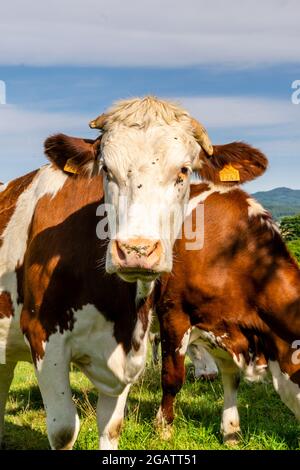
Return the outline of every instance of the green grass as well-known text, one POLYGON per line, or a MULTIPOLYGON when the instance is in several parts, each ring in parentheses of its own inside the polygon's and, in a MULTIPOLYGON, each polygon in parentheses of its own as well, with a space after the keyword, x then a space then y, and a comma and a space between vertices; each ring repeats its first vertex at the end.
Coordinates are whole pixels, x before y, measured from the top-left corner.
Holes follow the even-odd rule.
MULTIPOLYGON (((129 397, 128 412, 120 442, 120 449, 226 449, 222 442, 219 430, 223 396, 222 387, 219 380, 209 383, 191 380, 191 373, 188 374, 188 379, 177 400, 173 437, 168 442, 161 440, 153 423, 159 404, 161 395, 160 386, 160 372, 158 367, 148 365, 144 374, 137 384, 133 386, 129 397)), ((242 382, 239 393, 239 407, 243 437, 238 449, 299 449, 300 429, 294 417, 282 403, 270 383, 247 384, 242 382)), ((5 440, 7 449, 45 449, 49 448, 46 432, 45 414, 32 366, 21 362, 17 367, 7 406, 5 440)), ((81 421, 81 430, 74 449, 97 449, 97 434, 95 410, 97 395, 95 390, 84 376, 75 369, 71 374, 73 397, 77 405, 81 421)))
POLYGON ((300 262, 300 239, 297 239, 287 242, 288 247, 291 252, 295 257, 297 260, 299 264, 300 262))

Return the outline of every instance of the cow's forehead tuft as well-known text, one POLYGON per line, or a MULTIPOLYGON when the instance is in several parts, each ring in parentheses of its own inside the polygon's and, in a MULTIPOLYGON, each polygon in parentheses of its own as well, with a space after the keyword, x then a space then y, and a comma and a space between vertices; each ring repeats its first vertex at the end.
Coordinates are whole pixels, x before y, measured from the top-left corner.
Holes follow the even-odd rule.
POLYGON ((154 171, 159 167, 175 167, 190 161, 198 155, 200 149, 199 145, 194 138, 179 125, 175 125, 171 126, 167 125, 149 127, 147 130, 142 130, 118 125, 103 135, 102 154, 107 164, 120 171, 135 168, 140 168, 148 165, 152 165, 154 171))

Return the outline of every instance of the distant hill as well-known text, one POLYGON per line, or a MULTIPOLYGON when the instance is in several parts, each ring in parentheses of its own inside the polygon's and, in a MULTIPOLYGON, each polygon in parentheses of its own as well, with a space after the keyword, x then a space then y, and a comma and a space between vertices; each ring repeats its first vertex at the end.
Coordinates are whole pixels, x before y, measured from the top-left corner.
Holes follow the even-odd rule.
POLYGON ((279 187, 281 188, 276 188, 269 191, 257 192, 252 195, 267 209, 271 211, 275 219, 280 219, 285 216, 300 214, 300 190, 294 190, 289 188, 283 187, 279 187))

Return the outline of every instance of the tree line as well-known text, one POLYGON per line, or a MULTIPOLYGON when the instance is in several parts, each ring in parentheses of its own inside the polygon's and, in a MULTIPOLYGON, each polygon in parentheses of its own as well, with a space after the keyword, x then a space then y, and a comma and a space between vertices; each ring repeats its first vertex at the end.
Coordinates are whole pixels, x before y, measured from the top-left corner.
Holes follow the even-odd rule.
POLYGON ((283 217, 280 223, 280 229, 283 237, 292 253, 300 263, 300 215, 283 217))

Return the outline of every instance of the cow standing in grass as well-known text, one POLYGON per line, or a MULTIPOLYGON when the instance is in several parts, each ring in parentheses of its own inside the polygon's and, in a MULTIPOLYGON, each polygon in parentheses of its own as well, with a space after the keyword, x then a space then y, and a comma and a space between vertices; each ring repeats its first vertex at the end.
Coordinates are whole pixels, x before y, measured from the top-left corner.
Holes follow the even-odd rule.
POLYGON ((214 154, 210 160, 203 154, 199 157, 203 164, 199 171, 204 182, 192 186, 191 195, 187 216, 195 219, 195 211, 199 204, 204 205, 204 234, 203 247, 195 251, 186 249, 187 240, 183 237, 177 240, 174 249, 175 256, 172 276, 164 276, 158 293, 159 299, 156 311, 160 320, 163 358, 162 371, 163 398, 157 418, 160 424, 169 427, 174 417, 174 400, 184 381, 184 358, 188 344, 201 344, 213 355, 222 373, 224 390, 224 405, 221 427, 225 442, 235 443, 239 437, 240 427, 237 405, 237 391, 241 372, 251 381, 262 379, 269 368, 273 378, 273 383, 282 400, 300 420, 300 353, 297 349, 300 344, 300 269, 288 251, 270 214, 256 201, 239 188, 239 184, 252 179, 262 172, 259 168, 266 167, 266 161, 261 153, 241 145, 214 147, 214 154), (222 181, 222 168, 226 164, 230 181, 222 181))
POLYGON ((69 379, 70 362, 75 363, 94 384, 99 393, 97 416, 101 449, 117 448, 127 395, 131 384, 138 378, 144 367, 151 314, 151 295, 155 279, 162 273, 172 271, 172 247, 182 223, 184 205, 188 202, 191 170, 198 164, 201 146, 209 156, 213 149, 205 130, 186 111, 170 103, 149 97, 121 102, 91 123, 91 127, 101 129, 103 134, 94 141, 60 135, 47 138, 44 150, 51 163, 1 188, 0 201, 0 441, 3 437, 4 409, 16 362, 20 360, 33 361, 46 412, 48 436, 52 449, 71 449, 76 439, 79 428, 79 421, 72 397, 69 379), (108 223, 103 209, 104 197, 109 221, 110 241, 102 237, 108 223), (169 218, 171 222, 169 231, 161 229, 169 218))
MULTIPOLYGON (((218 375, 218 371, 216 363, 212 357, 203 346, 199 344, 191 343, 188 347, 186 353, 190 359, 192 363, 193 373, 193 377, 196 379, 207 380, 212 381, 216 379, 218 375)), ((156 332, 151 331, 149 337, 151 345, 152 353, 152 361, 154 365, 158 364, 160 360, 159 350, 160 342, 160 334, 156 332)))

